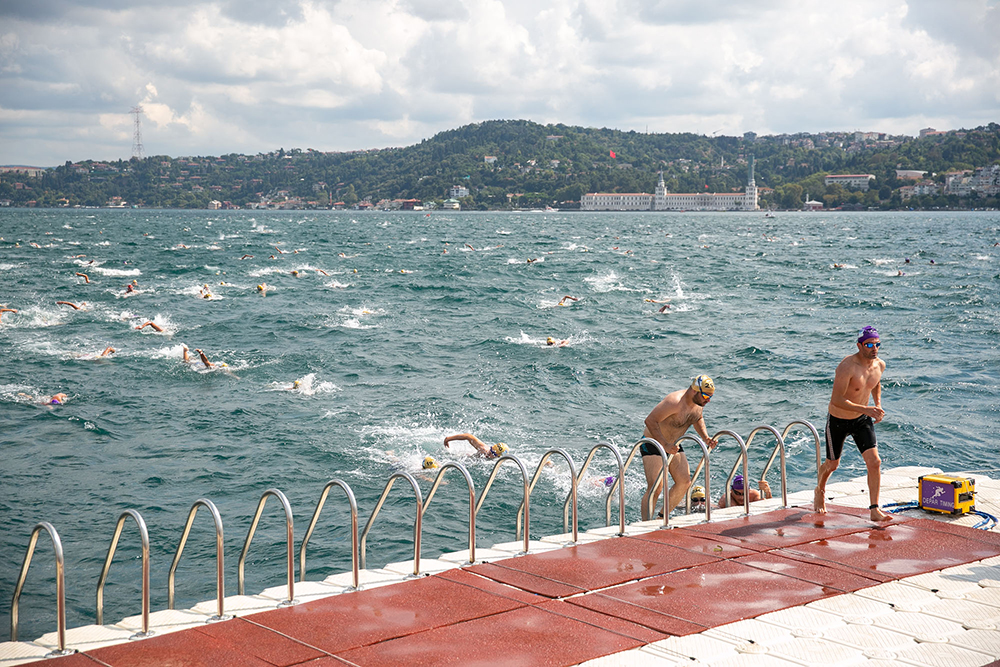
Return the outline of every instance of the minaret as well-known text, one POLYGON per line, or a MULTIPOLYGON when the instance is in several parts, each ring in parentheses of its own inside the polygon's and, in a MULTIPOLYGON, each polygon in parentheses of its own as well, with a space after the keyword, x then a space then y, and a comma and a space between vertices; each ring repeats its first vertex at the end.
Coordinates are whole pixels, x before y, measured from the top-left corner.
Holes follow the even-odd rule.
POLYGON ((754 176, 754 155, 750 156, 748 171, 748 180, 745 192, 743 210, 759 210, 758 199, 758 193, 754 176))
POLYGON ((666 210, 666 201, 665 196, 667 191, 664 180, 662 170, 659 173, 659 181, 657 186, 656 186, 652 210, 666 210))

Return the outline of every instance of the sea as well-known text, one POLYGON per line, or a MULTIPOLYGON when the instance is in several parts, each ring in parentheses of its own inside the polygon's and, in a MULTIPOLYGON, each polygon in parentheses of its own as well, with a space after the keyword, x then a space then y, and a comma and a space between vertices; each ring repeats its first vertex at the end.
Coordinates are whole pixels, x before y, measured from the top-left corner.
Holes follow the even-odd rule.
MULTIPOLYGON (((927 466, 997 475, 1000 421, 1000 212, 976 212, 673 213, 56 210, 0 210, 0 307, 15 309, 0 318, 0 626, 8 627, 14 587, 34 524, 49 521, 59 533, 64 552, 68 626, 94 623, 96 584, 120 513, 138 510, 150 529, 152 610, 166 609, 167 574, 190 509, 201 498, 217 505, 224 528, 226 594, 236 594, 237 562, 259 500, 269 488, 284 492, 294 513, 295 555, 324 485, 335 478, 351 485, 363 528, 392 474, 409 472, 425 497, 434 478, 420 468, 424 457, 464 464, 480 494, 494 467, 463 444, 444 449, 445 435, 470 432, 488 443, 505 442, 532 477, 547 450, 560 448, 580 467, 591 448, 604 441, 628 455, 652 406, 702 373, 713 377, 718 391, 704 412, 710 434, 728 428, 744 437, 756 427, 808 420, 822 433, 835 369, 865 325, 877 326, 887 367, 881 383, 885 420, 876 427, 884 467, 927 466), (197 359, 198 348, 216 365, 209 370, 197 359), (68 394, 61 406, 45 403, 56 393, 68 394)), ((412 559, 416 496, 409 482, 398 476, 366 540, 368 567, 412 559)), ((468 548, 468 488, 460 473, 450 469, 423 519, 422 557, 468 548)), ((351 570, 348 502, 337 488, 331 492, 307 551, 307 581, 351 570)), ((41 534, 20 602, 20 637, 31 640, 56 628, 55 563, 51 541, 41 534)), ((215 598, 215 531, 209 513, 199 510, 177 572, 177 608, 215 598)), ((274 498, 268 501, 246 560, 246 593, 285 583, 285 517, 274 498)), ((504 463, 476 519, 479 548, 514 540, 524 478, 516 464, 504 463)), ((105 623, 140 613, 141 575, 138 530, 128 520, 105 588, 105 623)), ((553 454, 530 495, 530 536, 563 533, 562 506, 571 486, 569 467, 553 454)), ((602 449, 579 485, 580 530, 605 526, 603 477, 618 475, 612 456, 602 449)), ((795 428, 786 441, 789 492, 814 485, 816 444, 808 429, 795 428)), ((712 455, 712 496, 717 496, 740 451, 735 439, 726 436, 712 455)), ((637 521, 644 479, 638 459, 626 473, 627 521, 637 521)), ((750 475, 758 477, 776 442, 764 433, 750 446, 750 475)), ((849 442, 834 482, 864 474, 863 460, 849 442)), ((779 490, 777 464, 767 478, 779 490)), ((692 467, 701 456, 688 444, 692 467)))

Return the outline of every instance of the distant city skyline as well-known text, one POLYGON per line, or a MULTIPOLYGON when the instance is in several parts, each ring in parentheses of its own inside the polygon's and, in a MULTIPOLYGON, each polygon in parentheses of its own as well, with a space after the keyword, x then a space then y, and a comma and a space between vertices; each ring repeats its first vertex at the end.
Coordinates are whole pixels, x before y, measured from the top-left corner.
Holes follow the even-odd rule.
POLYGON ((0 164, 52 166, 68 161, 129 159, 134 135, 130 108, 141 104, 145 155, 215 155, 297 148, 336 151, 411 145, 449 128, 490 119, 513 119, 640 131, 736 135, 859 130, 916 136, 925 126, 948 130, 1000 121, 1000 5, 996 0, 857 0, 817 4, 780 0, 700 3, 693 0, 561 0, 540 4, 526 0, 178 0, 169 4, 156 0, 40 0, 30 3, 0 2, 0 164))

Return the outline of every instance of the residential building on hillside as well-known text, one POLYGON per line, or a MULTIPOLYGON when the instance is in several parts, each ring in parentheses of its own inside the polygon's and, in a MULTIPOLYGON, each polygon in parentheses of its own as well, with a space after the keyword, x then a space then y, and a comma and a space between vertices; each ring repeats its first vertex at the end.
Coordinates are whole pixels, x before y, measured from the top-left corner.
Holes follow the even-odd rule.
POLYGON ((904 180, 918 180, 924 177, 924 175, 928 172, 920 170, 914 170, 896 169, 895 171, 897 179, 904 180))
POLYGON ((449 191, 449 197, 454 199, 458 199, 469 196, 469 190, 467 187, 460 185, 453 185, 449 191))
POLYGON ((857 188, 866 192, 869 188, 870 181, 874 180, 875 176, 871 174, 830 174, 825 177, 824 184, 828 186, 832 184, 836 184, 847 187, 857 188))

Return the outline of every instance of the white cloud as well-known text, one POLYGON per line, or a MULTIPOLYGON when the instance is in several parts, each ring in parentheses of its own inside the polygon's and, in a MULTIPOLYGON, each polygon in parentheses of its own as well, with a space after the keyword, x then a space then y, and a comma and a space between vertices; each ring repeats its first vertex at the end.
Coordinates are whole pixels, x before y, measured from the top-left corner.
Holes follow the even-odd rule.
POLYGON ((0 4, 0 163, 58 164, 67 159, 128 157, 131 146, 130 106, 141 102, 146 107, 144 138, 147 153, 175 155, 267 151, 281 146, 338 150, 414 143, 438 131, 485 119, 515 118, 627 129, 737 134, 859 128, 912 134, 931 120, 938 128, 971 126, 1000 119, 1000 11, 993 0, 940 3, 935 0, 846 0, 834 7, 784 0, 758 2, 670 0, 554 0, 541 6, 533 0, 182 0, 170 4, 156 0, 50 0, 28 6, 0 4))

